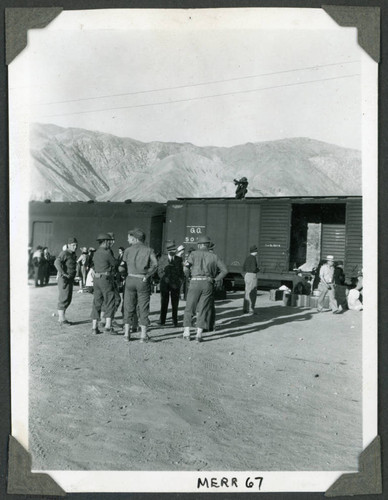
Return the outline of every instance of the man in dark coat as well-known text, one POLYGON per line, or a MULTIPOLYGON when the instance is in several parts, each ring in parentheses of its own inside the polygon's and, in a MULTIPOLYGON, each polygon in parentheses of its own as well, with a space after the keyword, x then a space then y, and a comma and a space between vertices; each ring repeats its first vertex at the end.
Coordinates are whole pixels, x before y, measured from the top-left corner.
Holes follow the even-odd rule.
POLYGON ((212 305, 214 291, 214 287, 219 285, 228 272, 227 268, 220 258, 214 253, 209 252, 210 238, 206 236, 201 236, 198 240, 198 250, 193 251, 188 257, 185 264, 187 268, 187 272, 191 272, 191 277, 184 316, 184 324, 183 339, 190 340, 190 329, 193 315, 196 313, 197 320, 196 324, 197 329, 196 336, 197 343, 202 341, 202 334, 204 329, 209 329, 211 319, 212 305))
POLYGON ((160 310, 160 325, 165 325, 169 301, 171 296, 172 318, 174 327, 178 327, 178 310, 180 291, 184 276, 182 258, 176 255, 176 246, 174 241, 168 241, 166 247, 167 253, 161 256, 158 263, 158 273, 160 280, 161 312, 160 310))
POLYGON ((345 284, 345 274, 343 268, 343 261, 337 261, 335 264, 333 280, 334 282, 334 286, 335 298, 337 302, 338 306, 341 311, 348 309, 347 298, 346 294, 347 288, 345 284))
POLYGON ((58 309, 59 325, 69 325, 70 323, 65 317, 65 313, 72 300, 73 288, 74 279, 76 275, 77 262, 76 252, 78 245, 77 239, 71 236, 68 240, 66 249, 60 252, 54 263, 55 267, 58 272, 58 290, 59 294, 58 303, 58 309))

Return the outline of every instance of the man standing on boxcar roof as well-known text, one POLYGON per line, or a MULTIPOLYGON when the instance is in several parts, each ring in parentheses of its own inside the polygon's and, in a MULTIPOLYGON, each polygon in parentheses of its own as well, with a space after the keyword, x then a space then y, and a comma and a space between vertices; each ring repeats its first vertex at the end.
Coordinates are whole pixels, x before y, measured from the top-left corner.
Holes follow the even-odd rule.
POLYGON ((94 264, 94 292, 92 312, 92 333, 96 334, 100 333, 97 323, 100 318, 102 308, 104 305, 105 317, 105 332, 114 335, 118 333, 112 328, 112 318, 114 313, 115 303, 114 276, 117 266, 117 262, 112 253, 110 248, 111 236, 106 233, 102 233, 97 236, 99 247, 95 253, 93 258, 94 264))
POLYGON ((58 303, 58 314, 60 326, 65 325, 70 325, 71 323, 65 318, 65 313, 72 300, 73 288, 74 279, 76 275, 77 265, 77 261, 76 252, 78 244, 77 239, 71 236, 68 240, 66 249, 61 251, 54 263, 55 267, 58 272, 58 290, 59 294, 58 303))
POLYGON ((245 260, 243 266, 243 270, 245 286, 245 295, 243 305, 243 313, 255 314, 255 307, 257 296, 257 274, 259 271, 257 260, 258 250, 256 245, 252 245, 250 248, 250 254, 245 260))
POLYGON ((145 342, 150 339, 147 333, 147 328, 149 324, 150 297, 151 295, 151 278, 157 270, 157 260, 154 251, 145 244, 145 232, 138 228, 136 228, 128 232, 128 242, 130 246, 124 251, 123 260, 123 265, 119 270, 126 269, 127 274, 124 297, 124 322, 125 328, 124 339, 130 340, 129 330, 133 323, 137 309, 139 316, 139 324, 141 328, 140 342, 145 342))
POLYGON ((188 269, 191 273, 191 279, 189 288, 184 316, 184 324, 183 339, 190 340, 190 329, 193 315, 196 313, 197 320, 196 325, 197 329, 196 334, 196 341, 201 343, 203 330, 209 328, 211 318, 212 304, 214 290, 214 286, 221 284, 228 271, 225 265, 219 257, 214 253, 209 253, 209 246, 212 240, 207 236, 201 236, 198 240, 198 249, 192 252, 188 257, 185 264, 188 269))

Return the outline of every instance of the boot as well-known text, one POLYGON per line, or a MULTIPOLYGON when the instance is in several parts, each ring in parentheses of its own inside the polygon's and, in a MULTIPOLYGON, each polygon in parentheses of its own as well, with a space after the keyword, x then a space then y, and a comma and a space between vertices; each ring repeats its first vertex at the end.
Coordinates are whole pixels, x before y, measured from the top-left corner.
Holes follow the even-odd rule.
POLYGON ((202 337, 203 329, 201 328, 197 328, 196 339, 196 341, 197 343, 202 342, 202 337))
POLYGON ((72 324, 65 318, 65 311, 63 310, 58 310, 58 321, 60 326, 64 325, 68 325, 72 324))
POLYGON ((190 341, 190 327, 184 327, 183 335, 183 339, 186 340, 190 341))
POLYGON ((125 324, 124 327, 124 340, 129 341, 130 339, 130 326, 129 324, 125 324))
POLYGON ((152 341, 152 340, 149 336, 147 332, 147 326, 140 325, 141 328, 140 341, 142 343, 150 341, 152 341))
POLYGON ((100 328, 104 328, 106 324, 105 313, 106 312, 101 311, 100 316, 100 328))

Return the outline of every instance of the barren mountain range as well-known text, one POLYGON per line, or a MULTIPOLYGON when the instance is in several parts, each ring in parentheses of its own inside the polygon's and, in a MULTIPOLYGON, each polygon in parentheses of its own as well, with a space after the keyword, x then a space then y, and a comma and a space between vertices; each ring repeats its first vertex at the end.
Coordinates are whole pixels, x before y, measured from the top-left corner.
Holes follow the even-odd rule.
POLYGON ((233 179, 245 176, 249 181, 248 196, 284 196, 361 195, 361 153, 357 150, 349 149, 307 138, 296 138, 246 144, 230 147, 199 147, 189 143, 142 142, 128 138, 122 138, 99 132, 73 128, 62 128, 55 125, 32 124, 30 134, 31 165, 30 200, 75 201, 79 200, 120 201, 126 200, 163 202, 180 197, 233 197, 235 190, 233 179))

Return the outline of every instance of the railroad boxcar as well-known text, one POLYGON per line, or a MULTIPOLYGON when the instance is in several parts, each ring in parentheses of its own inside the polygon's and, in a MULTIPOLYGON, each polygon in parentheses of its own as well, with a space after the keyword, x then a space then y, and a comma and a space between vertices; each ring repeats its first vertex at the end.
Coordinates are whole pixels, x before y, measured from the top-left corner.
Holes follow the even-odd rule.
POLYGON ((237 199, 179 199, 167 202, 166 225, 165 234, 167 240, 173 239, 178 243, 183 243, 186 248, 195 245, 200 235, 207 234, 216 245, 215 251, 225 262, 229 270, 227 284, 242 283, 242 266, 251 245, 257 245, 260 270, 259 277, 259 285, 273 287, 283 284, 292 285, 296 278, 294 269, 301 267, 306 271, 310 271, 329 254, 334 255, 334 259, 344 261, 344 269, 348 281, 355 277, 362 268, 362 198, 359 196, 327 197, 272 197, 237 199))
POLYGON ((128 230, 134 227, 140 227, 145 231, 147 243, 157 252, 162 252, 163 228, 165 219, 166 205, 154 202, 135 202, 131 203, 121 202, 48 202, 31 201, 29 205, 29 215, 30 245, 35 249, 37 245, 47 246, 52 255, 58 255, 69 236, 75 236, 78 240, 80 247, 97 247, 96 236, 102 232, 114 232, 116 240, 114 250, 116 254, 119 246, 128 247, 127 236, 128 230))

